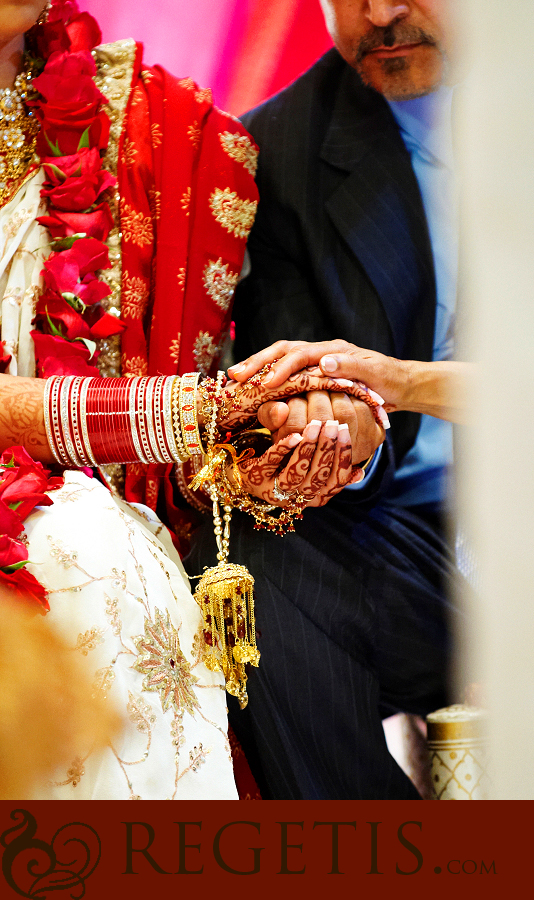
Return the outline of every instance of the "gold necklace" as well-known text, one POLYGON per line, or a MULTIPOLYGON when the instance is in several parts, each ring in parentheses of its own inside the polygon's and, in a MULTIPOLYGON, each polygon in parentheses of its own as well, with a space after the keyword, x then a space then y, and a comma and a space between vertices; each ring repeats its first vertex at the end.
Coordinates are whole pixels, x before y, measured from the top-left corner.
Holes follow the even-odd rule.
POLYGON ((26 103, 37 94, 32 88, 32 67, 26 69, 17 76, 13 89, 7 88, 0 90, 0 206, 4 205, 17 191, 34 157, 39 123, 33 110, 27 108, 26 103))

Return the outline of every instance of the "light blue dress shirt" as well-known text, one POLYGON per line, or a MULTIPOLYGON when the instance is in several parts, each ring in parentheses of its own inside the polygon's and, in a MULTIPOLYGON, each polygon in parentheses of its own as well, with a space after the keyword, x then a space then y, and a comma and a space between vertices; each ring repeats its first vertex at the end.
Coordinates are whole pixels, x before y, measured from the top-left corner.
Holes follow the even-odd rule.
MULTIPOLYGON (((458 229, 457 200, 454 173, 451 115, 453 88, 444 86, 437 91, 421 98, 389 103, 411 157, 413 167, 420 189, 428 225, 435 267, 437 301, 433 360, 452 359, 458 272, 458 229)), ((452 424, 423 414, 416 442, 404 459, 396 474, 392 490, 394 502, 405 507, 443 501, 447 494, 447 482, 453 458, 452 424)))

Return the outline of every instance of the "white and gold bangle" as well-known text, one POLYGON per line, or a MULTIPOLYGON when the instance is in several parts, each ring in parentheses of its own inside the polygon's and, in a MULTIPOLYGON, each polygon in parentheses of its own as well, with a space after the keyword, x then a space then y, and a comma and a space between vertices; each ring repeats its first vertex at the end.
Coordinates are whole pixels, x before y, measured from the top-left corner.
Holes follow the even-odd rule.
POLYGON ((189 456, 198 456, 204 454, 198 425, 197 406, 197 390, 199 378, 199 373, 187 373, 181 376, 180 391, 180 420, 183 442, 186 450, 189 456))

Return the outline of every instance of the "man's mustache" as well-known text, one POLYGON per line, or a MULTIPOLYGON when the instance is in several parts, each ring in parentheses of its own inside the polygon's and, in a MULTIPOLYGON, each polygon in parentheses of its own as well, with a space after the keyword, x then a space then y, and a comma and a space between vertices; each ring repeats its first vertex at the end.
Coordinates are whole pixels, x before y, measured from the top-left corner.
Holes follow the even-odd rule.
POLYGON ((390 48, 397 45, 424 43, 435 45, 438 43, 437 39, 431 34, 416 26, 400 23, 393 23, 386 27, 374 27, 370 33, 362 38, 358 45, 357 51, 356 62, 359 62, 365 54, 380 47, 386 47, 390 48))

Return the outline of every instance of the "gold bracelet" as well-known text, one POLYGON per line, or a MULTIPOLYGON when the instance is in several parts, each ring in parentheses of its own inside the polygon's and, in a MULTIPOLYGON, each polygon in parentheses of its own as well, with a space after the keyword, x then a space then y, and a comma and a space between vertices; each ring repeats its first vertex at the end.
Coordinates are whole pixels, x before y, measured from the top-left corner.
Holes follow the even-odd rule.
POLYGON ((181 376, 179 400, 180 414, 180 420, 183 443, 187 452, 188 456, 202 455, 204 451, 202 446, 198 423, 197 406, 197 388, 200 375, 197 373, 186 373, 181 376))
POLYGON ((172 429, 169 429, 167 433, 172 446, 171 449, 176 451, 176 458, 178 462, 182 463, 186 461, 189 457, 184 445, 182 438, 180 416, 180 386, 181 380, 179 377, 175 377, 172 388, 171 401, 171 407, 172 429))
POLYGON ((361 470, 365 472, 365 471, 375 457, 377 451, 375 450, 367 460, 363 464, 359 464, 357 467, 361 469, 361 470))

